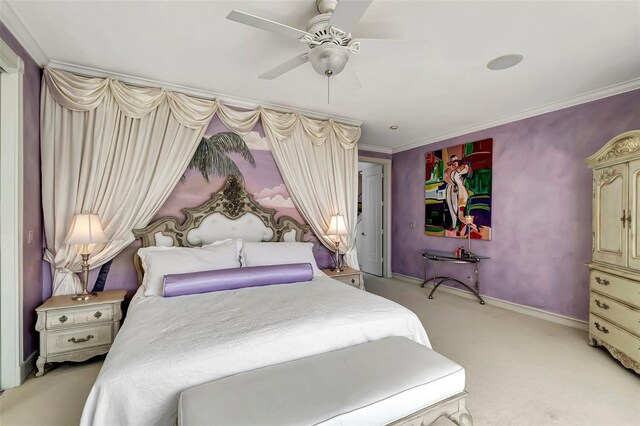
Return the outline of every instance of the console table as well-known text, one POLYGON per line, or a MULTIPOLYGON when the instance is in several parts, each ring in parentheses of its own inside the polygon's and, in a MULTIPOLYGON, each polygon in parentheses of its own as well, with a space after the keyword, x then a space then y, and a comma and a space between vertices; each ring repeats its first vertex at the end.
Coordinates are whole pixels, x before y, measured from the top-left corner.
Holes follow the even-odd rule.
MULTIPOLYGON (((444 251, 427 249, 419 252, 425 260, 431 260, 433 267, 433 276, 431 279, 435 285, 427 298, 433 299, 433 295, 437 288, 443 283, 447 281, 451 281, 459 284, 463 286, 473 293, 478 299, 483 306, 485 303, 479 292, 480 279, 478 265, 483 260, 491 259, 489 257, 473 254, 469 257, 456 257, 454 253, 444 251), (445 262, 455 264, 474 264, 474 267, 476 279, 473 287, 455 278, 448 276, 437 276, 437 262, 445 262)), ((427 262, 425 262, 425 280, 421 285, 422 289, 429 280, 427 273, 427 262)))

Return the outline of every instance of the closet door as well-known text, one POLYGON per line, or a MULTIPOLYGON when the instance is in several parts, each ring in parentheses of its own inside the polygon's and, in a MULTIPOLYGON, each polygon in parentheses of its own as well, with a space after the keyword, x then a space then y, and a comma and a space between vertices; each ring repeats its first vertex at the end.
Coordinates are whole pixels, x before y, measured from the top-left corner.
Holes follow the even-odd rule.
POLYGON ((640 271, 640 237, 639 239, 640 229, 639 221, 640 207, 640 160, 635 160, 630 162, 628 167, 629 183, 629 206, 626 217, 627 225, 629 231, 628 236, 628 245, 629 267, 640 271))
POLYGON ((627 266, 628 262, 627 256, 628 248, 628 227, 626 219, 629 192, 628 177, 628 163, 621 164, 594 170, 594 192, 593 217, 594 247, 593 260, 620 266, 627 266))

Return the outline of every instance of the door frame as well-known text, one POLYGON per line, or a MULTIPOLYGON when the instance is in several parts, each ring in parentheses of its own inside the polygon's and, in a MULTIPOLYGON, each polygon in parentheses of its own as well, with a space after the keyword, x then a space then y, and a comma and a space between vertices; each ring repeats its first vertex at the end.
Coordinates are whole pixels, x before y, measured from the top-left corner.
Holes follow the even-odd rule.
POLYGON ((391 226, 392 220, 391 213, 392 197, 391 184, 392 160, 390 159, 379 158, 364 156, 359 156, 358 161, 363 162, 379 164, 383 165, 383 244, 382 248, 383 256, 383 277, 388 278, 392 278, 392 272, 391 265, 392 261, 391 244, 391 226))
POLYGON ((4 41, 0 39, 0 113, 0 181, 2 189, 0 193, 0 231, 2 235, 0 245, 0 388, 5 389, 21 385, 22 380, 21 367, 23 356, 23 294, 23 241, 23 94, 23 84, 24 64, 22 60, 4 41))

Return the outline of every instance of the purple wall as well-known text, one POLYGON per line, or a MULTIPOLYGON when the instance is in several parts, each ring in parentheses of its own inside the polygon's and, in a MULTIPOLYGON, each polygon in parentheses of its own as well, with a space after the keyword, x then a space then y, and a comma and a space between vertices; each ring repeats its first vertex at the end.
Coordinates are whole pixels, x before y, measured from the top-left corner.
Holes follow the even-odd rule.
MULTIPOLYGON (((488 138, 494 139, 493 178, 493 241, 472 241, 472 251, 493 258, 481 265, 481 294, 584 320, 588 315, 588 274, 585 264, 591 259, 592 174, 583 160, 595 152, 614 136, 626 131, 640 128, 640 90, 631 92, 565 109, 393 154, 393 223, 392 236, 394 272, 422 278, 424 274, 424 266, 417 251, 424 248, 438 248, 452 251, 466 242, 457 239, 424 236, 424 205, 425 153, 435 149, 488 138), (415 222, 415 229, 410 228, 410 222, 415 222)), ((439 266, 438 270, 464 279, 471 270, 447 269, 439 266)))
POLYGON ((0 36, 7 44, 24 62, 25 69, 23 82, 24 96, 24 117, 23 154, 24 158, 23 207, 23 227, 24 231, 23 240, 23 272, 24 358, 28 357, 38 346, 38 335, 34 328, 36 320, 35 309, 43 300, 42 275, 42 256, 43 238, 40 177, 39 110, 41 69, 5 26, 0 21, 0 36), (28 243, 28 232, 33 231, 33 241, 28 243))

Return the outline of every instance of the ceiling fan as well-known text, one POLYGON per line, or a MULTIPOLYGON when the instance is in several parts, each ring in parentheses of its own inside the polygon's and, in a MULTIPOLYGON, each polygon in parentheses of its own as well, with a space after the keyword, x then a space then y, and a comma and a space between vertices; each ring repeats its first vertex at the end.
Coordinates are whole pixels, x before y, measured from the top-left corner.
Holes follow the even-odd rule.
MULTIPOLYGON (((351 31, 372 2, 372 0, 315 0, 319 14, 309 20, 305 31, 264 18, 252 15, 241 11, 233 10, 228 14, 227 19, 287 37, 296 39, 306 44, 310 50, 306 53, 297 56, 260 75, 259 78, 272 80, 308 62, 318 74, 328 77, 336 76, 343 71, 351 55, 359 52, 361 42, 351 37, 351 31)), ((352 86, 360 87, 360 83, 352 69, 349 77, 352 86)))

